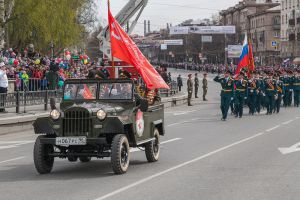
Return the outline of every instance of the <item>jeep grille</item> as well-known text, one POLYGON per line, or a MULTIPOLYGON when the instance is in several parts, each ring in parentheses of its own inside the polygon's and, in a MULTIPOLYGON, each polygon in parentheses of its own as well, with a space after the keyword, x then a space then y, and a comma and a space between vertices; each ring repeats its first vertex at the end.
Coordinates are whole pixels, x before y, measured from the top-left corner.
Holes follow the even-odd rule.
POLYGON ((63 122, 63 132, 64 136, 86 136, 90 131, 91 120, 90 115, 88 111, 84 109, 80 109, 76 108, 76 109, 69 110, 65 112, 63 122))

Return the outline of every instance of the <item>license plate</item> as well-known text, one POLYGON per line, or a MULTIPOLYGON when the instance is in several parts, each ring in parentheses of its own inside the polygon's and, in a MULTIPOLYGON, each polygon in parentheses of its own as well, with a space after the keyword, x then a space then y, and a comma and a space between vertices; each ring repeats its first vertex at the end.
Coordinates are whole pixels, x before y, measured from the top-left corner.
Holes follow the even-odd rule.
POLYGON ((87 141, 86 137, 57 137, 56 140, 55 144, 58 145, 64 146, 77 145, 86 145, 87 141))

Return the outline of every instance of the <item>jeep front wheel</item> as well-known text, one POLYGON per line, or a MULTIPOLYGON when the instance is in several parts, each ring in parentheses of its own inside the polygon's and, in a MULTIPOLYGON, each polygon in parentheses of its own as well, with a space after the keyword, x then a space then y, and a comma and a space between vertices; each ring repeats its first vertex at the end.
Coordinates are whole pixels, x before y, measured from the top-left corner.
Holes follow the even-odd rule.
POLYGON ((111 150, 111 160, 112 168, 115 174, 122 174, 126 173, 129 166, 130 154, 130 149, 128 140, 126 136, 122 134, 118 134, 113 138, 111 150))
POLYGON ((34 147, 34 151, 33 154, 35 167, 38 173, 42 174, 46 174, 51 172, 53 167, 54 159, 54 157, 48 155, 54 152, 54 150, 53 145, 49 144, 45 144, 41 143, 41 139, 46 137, 43 135, 41 135, 37 137, 34 147))
POLYGON ((150 142, 148 142, 145 146, 145 151, 146 157, 148 162, 154 162, 158 161, 160 153, 160 137, 159 132, 157 128, 155 128, 154 131, 154 137, 155 139, 150 142))

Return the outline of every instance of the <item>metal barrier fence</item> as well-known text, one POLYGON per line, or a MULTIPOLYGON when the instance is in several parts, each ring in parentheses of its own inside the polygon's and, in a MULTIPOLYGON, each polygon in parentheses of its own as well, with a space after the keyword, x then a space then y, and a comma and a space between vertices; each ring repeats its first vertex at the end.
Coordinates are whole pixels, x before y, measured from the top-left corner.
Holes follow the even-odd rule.
MULTIPOLYGON (((22 106, 23 110, 21 111, 26 112, 26 107, 29 106, 40 105, 44 105, 44 110, 47 110, 50 102, 50 98, 56 98, 57 102, 59 102, 62 98, 63 94, 62 90, 43 90, 37 91, 17 90, 14 92, 10 92, 6 94, 0 94, 0 110, 3 109, 10 108, 14 108, 16 109, 16 113, 20 113, 22 106)), ((159 90, 160 94, 160 96, 164 97, 168 97, 174 95, 178 92, 177 83, 178 82, 174 81, 173 82, 169 84, 170 88, 169 90, 165 89, 163 89, 159 90)), ((33 89, 38 89, 34 87, 38 86, 33 84, 33 89)))
POLYGON ((26 111, 26 107, 29 106, 40 105, 44 105, 44 110, 48 110, 48 106, 50 102, 50 98, 55 98, 59 101, 61 99, 63 94, 62 90, 49 90, 45 91, 18 91, 11 93, 4 94, 0 94, 0 110, 6 108, 16 108, 16 113, 20 113, 20 110, 22 106, 25 113, 26 111))
POLYGON ((47 79, 43 79, 31 78, 27 80, 19 79, 12 80, 14 81, 14 91, 42 91, 50 89, 53 90, 57 88, 49 88, 48 82, 49 83, 47 79))
POLYGON ((161 89, 159 90, 160 94, 160 96, 167 97, 174 95, 177 93, 178 93, 178 86, 176 81, 173 81, 169 84, 168 84, 170 88, 169 90, 167 89, 161 89))

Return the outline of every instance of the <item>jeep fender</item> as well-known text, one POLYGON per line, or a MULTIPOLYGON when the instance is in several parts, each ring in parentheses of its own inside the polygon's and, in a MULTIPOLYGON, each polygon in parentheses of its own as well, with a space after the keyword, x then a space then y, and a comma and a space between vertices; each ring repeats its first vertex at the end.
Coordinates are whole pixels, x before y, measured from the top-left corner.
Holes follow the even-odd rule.
POLYGON ((154 130, 154 128, 157 128, 159 132, 160 135, 164 136, 165 134, 164 126, 163 124, 163 120, 162 119, 154 121, 152 123, 152 134, 154 130))
POLYGON ((44 118, 38 118, 33 124, 35 134, 55 134, 54 130, 52 128, 52 123, 51 119, 48 118, 50 117, 46 117, 44 118))

